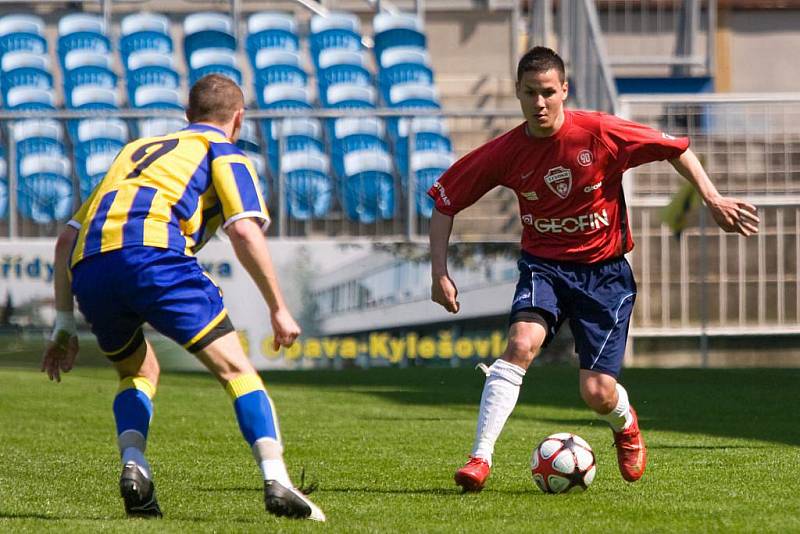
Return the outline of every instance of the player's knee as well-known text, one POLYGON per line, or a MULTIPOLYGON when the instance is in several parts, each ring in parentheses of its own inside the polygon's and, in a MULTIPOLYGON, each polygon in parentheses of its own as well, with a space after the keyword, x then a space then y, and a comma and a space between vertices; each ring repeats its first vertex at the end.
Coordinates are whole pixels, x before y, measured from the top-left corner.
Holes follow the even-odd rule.
POLYGON ((526 336, 513 336, 509 338, 508 343, 503 359, 521 367, 527 368, 534 358, 539 348, 526 336))
POLYGON ((603 414, 608 413, 613 410, 616 404, 615 393, 615 387, 610 388, 606 385, 598 381, 590 381, 584 382, 581 386, 581 395, 585 403, 595 412, 603 414))

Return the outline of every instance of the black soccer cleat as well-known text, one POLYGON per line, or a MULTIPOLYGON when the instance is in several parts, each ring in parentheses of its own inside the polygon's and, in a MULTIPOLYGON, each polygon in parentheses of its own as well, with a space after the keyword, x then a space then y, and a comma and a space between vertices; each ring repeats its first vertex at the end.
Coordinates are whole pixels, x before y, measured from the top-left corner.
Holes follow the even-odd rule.
POLYGON ((292 487, 287 487, 274 480, 266 480, 264 485, 265 507, 267 512, 280 517, 285 517, 297 519, 309 519, 324 522, 326 518, 323 512, 300 491, 292 487))
POLYGON ((124 502, 125 510, 128 517, 155 518, 161 518, 162 514, 156 498, 154 483, 146 477, 138 465, 132 462, 128 462, 123 468, 120 480, 120 492, 124 502))

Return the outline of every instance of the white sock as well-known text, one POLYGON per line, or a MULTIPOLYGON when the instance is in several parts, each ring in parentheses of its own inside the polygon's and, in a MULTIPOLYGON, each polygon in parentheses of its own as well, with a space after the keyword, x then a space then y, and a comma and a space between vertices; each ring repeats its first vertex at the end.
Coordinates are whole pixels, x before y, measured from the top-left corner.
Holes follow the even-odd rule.
POLYGON ((598 418, 607 422, 611 427, 614 432, 618 432, 629 427, 633 419, 630 409, 628 394, 624 387, 616 383, 616 390, 618 394, 618 399, 617 404, 613 410, 607 414, 597 414, 598 418))
POLYGON ((264 480, 274 480, 286 487, 293 487, 284 462, 282 458, 282 447, 280 443, 270 438, 262 438, 255 441, 252 447, 253 454, 258 465, 262 472, 264 480))
POLYGON ((141 468, 142 472, 148 479, 152 479, 151 470, 150 466, 144 455, 146 447, 146 441, 144 437, 140 432, 132 430, 127 430, 118 436, 118 443, 121 455, 121 461, 123 466, 130 462, 134 463, 141 468))
POLYGON ((481 399, 476 434, 471 456, 485 459, 491 466, 494 446, 507 420, 514 408, 517 401, 525 370, 520 367, 503 360, 497 360, 488 368, 487 377, 481 399))

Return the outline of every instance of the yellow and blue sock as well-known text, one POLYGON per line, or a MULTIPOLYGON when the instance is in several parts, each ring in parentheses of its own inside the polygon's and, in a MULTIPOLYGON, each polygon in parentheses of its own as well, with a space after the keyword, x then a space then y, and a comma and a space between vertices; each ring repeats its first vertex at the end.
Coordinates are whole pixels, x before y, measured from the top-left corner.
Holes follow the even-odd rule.
POLYGON ((287 487, 292 485, 285 467, 282 456, 282 447, 279 427, 274 407, 259 376, 255 374, 245 374, 232 379, 226 386, 226 390, 234 402, 234 407, 241 432, 251 448, 252 452, 265 480, 276 480, 287 487))
POLYGON ((147 378, 140 376, 122 378, 113 405, 113 410, 116 422, 119 447, 123 466, 131 460, 144 471, 145 476, 151 477, 150 467, 144 455, 146 447, 146 441, 153 412, 152 400, 157 389, 147 378))

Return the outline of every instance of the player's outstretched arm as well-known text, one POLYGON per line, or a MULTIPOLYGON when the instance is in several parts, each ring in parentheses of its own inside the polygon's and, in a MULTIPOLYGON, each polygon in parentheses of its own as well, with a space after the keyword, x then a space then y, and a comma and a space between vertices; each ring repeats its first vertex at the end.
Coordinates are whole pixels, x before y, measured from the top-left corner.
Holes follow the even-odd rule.
POLYGON ((270 310, 271 320, 274 336, 274 349, 278 350, 280 346, 290 347, 302 331, 287 308, 280 289, 271 258, 261 227, 254 219, 247 218, 235 221, 225 229, 230 238, 237 257, 257 286, 262 294, 270 310))
POLYGON ((432 300, 442 306, 451 313, 457 313, 461 307, 457 299, 458 293, 456 285, 449 276, 447 266, 447 252, 453 221, 453 217, 443 214, 434 208, 431 220, 429 234, 430 244, 432 284, 431 293, 432 300))
POLYGON ((61 372, 67 372, 72 369, 79 350, 74 314, 74 303, 68 273, 70 255, 79 232, 72 227, 68 226, 62 231, 57 240, 55 248, 54 271, 54 285, 56 320, 52 335, 46 346, 43 356, 41 370, 47 373, 49 380, 61 381, 61 372))
POLYGON ((687 149, 680 157, 669 161, 675 169, 695 187, 710 210, 715 221, 725 232, 736 232, 745 236, 749 236, 757 233, 759 220, 756 207, 749 203, 740 199, 722 196, 710 180, 697 157, 691 150, 687 149))

